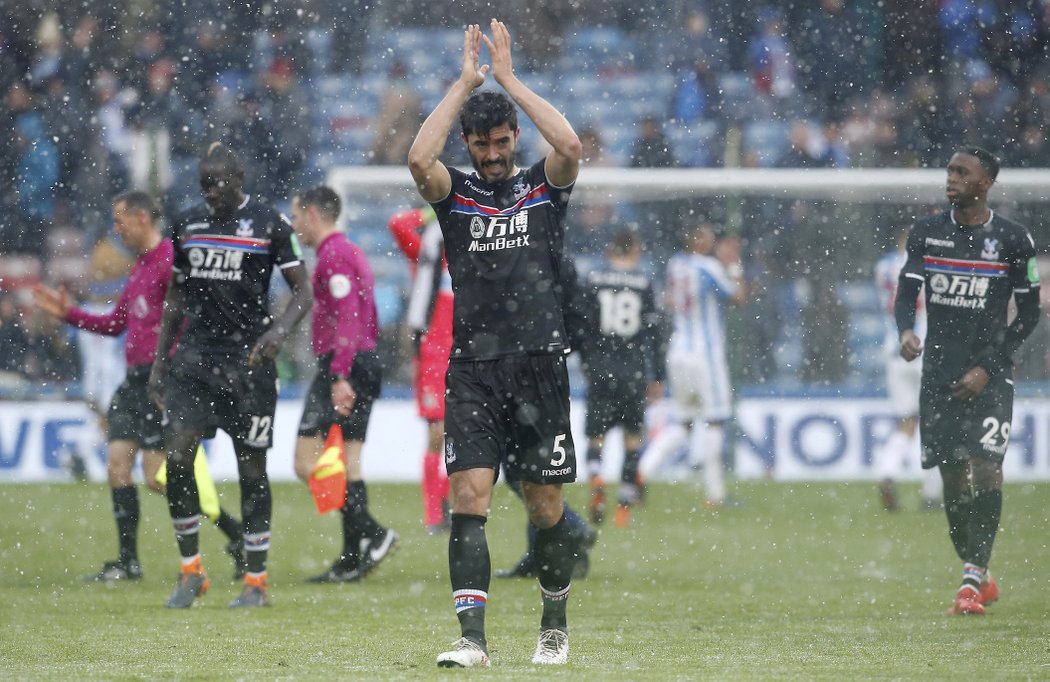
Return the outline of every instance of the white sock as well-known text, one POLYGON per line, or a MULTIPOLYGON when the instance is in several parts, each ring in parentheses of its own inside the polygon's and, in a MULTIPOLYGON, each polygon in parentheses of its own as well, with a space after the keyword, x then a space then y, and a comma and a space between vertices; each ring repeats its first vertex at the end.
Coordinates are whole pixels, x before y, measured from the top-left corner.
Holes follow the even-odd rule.
POLYGON ((648 480, 664 463, 669 456, 680 449, 687 441, 688 433, 684 425, 676 422, 663 428, 656 438, 652 440, 642 454, 639 469, 644 479, 648 480))
POLYGON ((699 437, 694 437, 694 442, 699 445, 703 463, 703 476, 707 500, 720 503, 725 501, 726 493, 724 475, 723 458, 724 430, 721 425, 709 424, 703 424, 693 430, 699 433, 699 437))
POLYGON ((892 480, 899 479, 905 459, 910 453, 910 437, 902 431, 895 430, 880 448, 877 448, 874 454, 873 470, 879 480, 888 479, 892 480))

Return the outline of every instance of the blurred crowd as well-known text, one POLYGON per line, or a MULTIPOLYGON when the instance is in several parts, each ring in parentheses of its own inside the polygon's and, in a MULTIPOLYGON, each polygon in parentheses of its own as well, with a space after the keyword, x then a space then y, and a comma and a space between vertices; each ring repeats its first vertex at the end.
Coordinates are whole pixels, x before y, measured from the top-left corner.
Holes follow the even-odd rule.
MULTIPOLYGON (((64 378, 77 373, 60 330, 26 313, 20 289, 38 279, 66 285, 80 298, 105 303, 107 283, 120 277, 86 257, 102 244, 119 253, 110 229, 109 198, 125 188, 145 189, 161 199, 169 217, 197 200, 196 158, 209 141, 222 140, 238 151, 249 168, 249 188, 282 207, 293 188, 322 179, 325 138, 309 114, 323 84, 376 75, 385 83, 373 120, 367 120, 366 163, 399 164, 429 104, 416 85, 427 79, 447 82, 455 73, 422 73, 409 54, 369 60, 386 33, 431 27, 452 29, 489 16, 493 9, 483 1, 374 3, 364 0, 304 0, 293 7, 276 2, 219 5, 201 0, 56 3, 0 0, 0 117, 11 138, 0 150, 0 331, 5 347, 34 348, 32 362, 7 362, 0 375, 64 378)), ((647 4, 614 0, 509 0, 497 10, 510 22, 520 49, 517 70, 558 79, 574 77, 667 77, 672 86, 650 112, 626 123, 591 117, 577 123, 590 166, 940 167, 957 144, 978 144, 998 153, 1007 167, 1050 167, 1050 59, 1050 0, 816 0, 809 2, 682 0, 647 4), (594 28, 595 41, 581 48, 580 35, 594 28), (619 155, 611 138, 628 139, 619 155)), ((844 331, 849 317, 831 284, 845 272, 867 269, 888 237, 857 253, 830 246, 816 259, 812 247, 828 241, 821 229, 841 207, 768 201, 746 203, 736 220, 757 295, 749 317, 762 316, 767 328, 750 330, 749 338, 770 345, 747 370, 758 383, 777 373, 774 346, 794 324, 800 339, 819 329, 806 379, 839 381, 846 371, 818 349, 844 331)), ((629 221, 652 233, 654 269, 677 244, 678 227, 692 214, 732 223, 725 206, 664 202, 626 207, 590 202, 579 209, 571 244, 581 257, 598 256, 613 223, 629 221)), ((1045 250, 1046 230, 1031 225, 1045 250)))

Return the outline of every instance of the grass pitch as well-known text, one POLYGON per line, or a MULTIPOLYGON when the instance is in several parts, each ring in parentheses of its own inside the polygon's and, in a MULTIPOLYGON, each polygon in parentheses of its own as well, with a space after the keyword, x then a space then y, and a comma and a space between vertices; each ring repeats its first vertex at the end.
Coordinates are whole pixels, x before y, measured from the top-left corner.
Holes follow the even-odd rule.
MULTIPOLYGON (((566 668, 538 670, 529 663, 538 629, 539 594, 534 580, 493 580, 487 620, 493 667, 486 671, 437 670, 434 657, 459 635, 448 584, 446 539, 428 537, 420 527, 418 489, 410 485, 371 485, 368 492, 376 517, 402 533, 402 548, 363 583, 352 585, 305 585, 302 578, 321 571, 338 553, 337 516, 318 517, 304 485, 276 484, 270 579, 273 606, 259 611, 231 611, 225 606, 238 592, 218 529, 202 527, 202 547, 213 586, 191 610, 175 611, 162 608, 177 573, 177 554, 164 500, 143 491, 139 544, 146 578, 137 584, 86 584, 80 578, 117 554, 108 491, 104 485, 0 485, 0 675, 7 679, 295 679, 448 679, 465 675, 495 679, 551 678, 568 680, 933 679, 1050 679, 1050 484, 1007 484, 1003 518, 992 565, 1003 595, 984 618, 945 616, 961 572, 950 545, 943 513, 918 512, 918 490, 903 485, 904 511, 892 514, 880 510, 873 484, 797 484, 758 482, 735 486, 744 507, 713 514, 699 507, 700 494, 692 484, 656 485, 629 530, 603 526, 588 579, 574 582, 570 606, 571 660, 566 668)), ((487 530, 494 569, 513 564, 525 546, 522 505, 500 484, 487 530)), ((586 507, 586 485, 567 488, 577 509, 586 507)), ((224 505, 237 510, 236 486, 222 485, 224 505)))

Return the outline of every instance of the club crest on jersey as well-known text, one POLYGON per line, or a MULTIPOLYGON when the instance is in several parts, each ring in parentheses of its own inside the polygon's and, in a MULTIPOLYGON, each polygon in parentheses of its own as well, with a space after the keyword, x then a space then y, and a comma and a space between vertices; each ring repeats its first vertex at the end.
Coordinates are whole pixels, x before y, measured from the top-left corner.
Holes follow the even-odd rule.
POLYGON ((134 298, 133 302, 129 307, 129 313, 138 319, 144 319, 149 315, 150 309, 149 304, 144 295, 140 294, 134 298))
POLYGON ((329 289, 332 297, 338 300, 345 298, 351 293, 352 287, 351 281, 345 274, 337 273, 332 276, 329 281, 329 289))
POLYGON ((243 218, 238 221, 239 225, 236 231, 236 235, 243 237, 251 236, 254 234, 254 230, 252 226, 253 219, 247 218, 248 219, 243 218))
POLYGON ((526 183, 523 179, 518 179, 512 187, 513 196, 516 202, 527 195, 531 190, 531 186, 526 183))
POLYGON ((984 238, 984 247, 981 253, 981 259, 994 260, 998 259, 999 253, 999 240, 992 238, 984 238))
POLYGON ((470 222, 470 230, 471 236, 475 239, 481 238, 485 231, 485 224, 481 217, 475 215, 470 222))

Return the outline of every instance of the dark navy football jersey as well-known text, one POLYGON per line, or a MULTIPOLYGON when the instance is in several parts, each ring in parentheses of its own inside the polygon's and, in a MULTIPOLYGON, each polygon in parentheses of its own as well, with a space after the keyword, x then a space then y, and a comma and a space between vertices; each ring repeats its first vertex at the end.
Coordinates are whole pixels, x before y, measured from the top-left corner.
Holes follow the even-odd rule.
POLYGON ((564 235, 564 218, 572 186, 558 189, 546 180, 543 160, 503 181, 494 183, 485 182, 476 173, 466 174, 451 167, 452 189, 446 198, 433 204, 444 238, 446 255, 454 293, 453 345, 450 360, 485 359, 517 354, 566 352, 567 344, 559 283, 564 235))
POLYGON ((1000 344, 1008 324, 1007 309, 1013 292, 1026 292, 1039 286, 1033 240, 1025 227, 993 213, 991 219, 983 225, 965 226, 956 222, 951 211, 916 222, 908 240, 907 259, 900 277, 920 280, 924 284, 928 326, 924 354, 924 380, 944 384, 954 383, 978 363, 979 358, 1000 344))
POLYGON ((233 352, 250 349, 271 324, 268 295, 273 267, 286 268, 301 263, 301 250, 288 220, 272 208, 246 196, 243 202, 230 216, 217 217, 203 204, 190 210, 173 224, 174 262, 174 283, 181 288, 185 296, 187 325, 180 337, 180 344, 200 349, 233 352))
POLYGON ((606 263, 603 267, 591 270, 585 274, 582 288, 587 333, 579 336, 580 353, 591 377, 609 376, 626 379, 662 379, 662 360, 657 359, 659 317, 650 277, 640 269, 623 270, 606 263))

